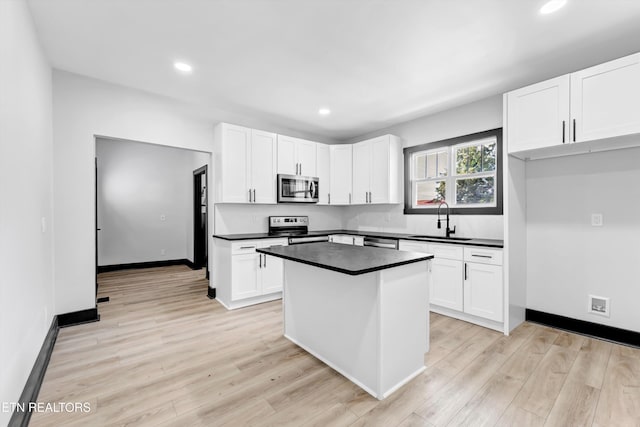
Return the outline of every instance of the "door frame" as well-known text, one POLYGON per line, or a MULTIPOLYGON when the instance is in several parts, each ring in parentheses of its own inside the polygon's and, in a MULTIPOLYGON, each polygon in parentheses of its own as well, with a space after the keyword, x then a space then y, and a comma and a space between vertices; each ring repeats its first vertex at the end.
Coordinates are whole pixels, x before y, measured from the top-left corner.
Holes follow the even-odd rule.
POLYGON ((209 206, 209 184, 208 165, 205 165, 193 171, 193 236, 194 258, 193 263, 196 268, 203 268, 197 261, 202 258, 199 245, 197 243, 197 236, 201 235, 201 230, 200 226, 201 222, 201 195, 202 175, 204 175, 206 180, 205 183, 206 216, 204 225, 205 229, 204 247, 203 249, 205 254, 207 254, 207 259, 204 266, 206 269, 206 277, 209 278, 209 271, 208 267, 209 263, 208 244, 208 228, 209 206), (195 184, 201 184, 198 186, 195 184))

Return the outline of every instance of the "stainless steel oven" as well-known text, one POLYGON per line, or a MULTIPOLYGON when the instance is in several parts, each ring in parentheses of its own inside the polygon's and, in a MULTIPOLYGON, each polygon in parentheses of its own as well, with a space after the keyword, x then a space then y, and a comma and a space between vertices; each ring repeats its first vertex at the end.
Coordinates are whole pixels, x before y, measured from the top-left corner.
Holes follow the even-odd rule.
POLYGON ((313 177, 294 175, 278 174, 277 179, 277 203, 318 203, 319 185, 319 180, 317 177, 313 177))

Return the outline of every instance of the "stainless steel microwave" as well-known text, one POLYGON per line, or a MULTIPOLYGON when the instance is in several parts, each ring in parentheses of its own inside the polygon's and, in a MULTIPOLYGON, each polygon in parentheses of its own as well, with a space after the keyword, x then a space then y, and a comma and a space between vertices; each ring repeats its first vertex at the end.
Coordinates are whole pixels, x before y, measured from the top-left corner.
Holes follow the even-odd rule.
POLYGON ((292 202, 297 203, 317 203, 319 195, 319 178, 315 177, 302 176, 296 175, 278 174, 277 177, 277 199, 278 203, 288 203, 292 202))

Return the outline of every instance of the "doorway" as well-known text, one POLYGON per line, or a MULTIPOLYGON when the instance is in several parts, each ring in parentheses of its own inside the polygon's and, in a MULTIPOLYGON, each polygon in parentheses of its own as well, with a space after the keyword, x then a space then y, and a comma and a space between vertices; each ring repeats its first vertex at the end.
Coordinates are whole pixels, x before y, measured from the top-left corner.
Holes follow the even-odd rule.
POLYGON ((207 210, 208 194, 208 179, 207 164, 193 171, 193 218, 194 230, 193 234, 194 238, 194 269, 206 268, 206 278, 209 279, 208 260, 208 239, 207 222, 208 214, 207 210))

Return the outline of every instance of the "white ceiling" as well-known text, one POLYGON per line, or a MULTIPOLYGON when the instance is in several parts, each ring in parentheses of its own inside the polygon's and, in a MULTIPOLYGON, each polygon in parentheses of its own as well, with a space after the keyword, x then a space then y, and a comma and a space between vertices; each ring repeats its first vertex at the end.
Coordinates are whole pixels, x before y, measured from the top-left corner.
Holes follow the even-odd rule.
POLYGON ((346 139, 408 120, 493 95, 640 50, 640 0, 569 0, 566 7, 552 16, 537 13, 544 0, 116 0, 29 0, 38 32, 53 67, 211 107, 338 140, 346 139), (192 76, 178 75, 171 64, 178 59, 194 65, 192 76), (330 107, 333 113, 327 117, 316 114, 320 106, 330 107))

